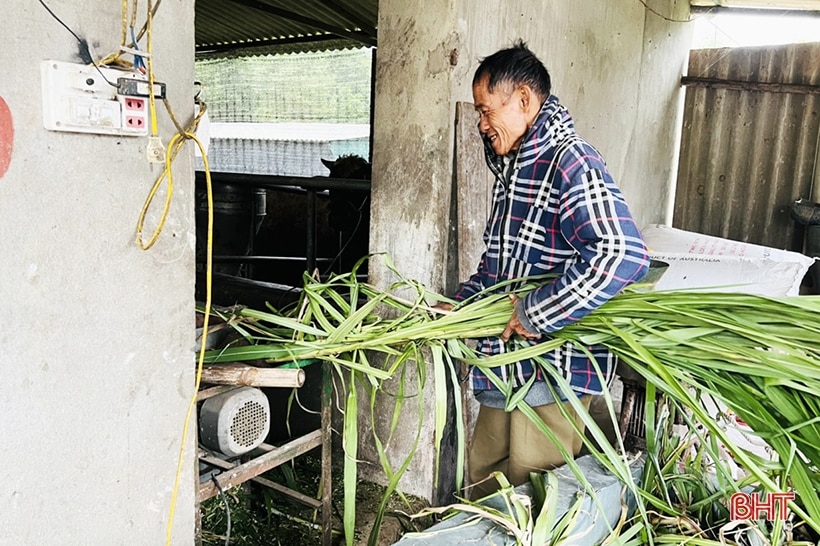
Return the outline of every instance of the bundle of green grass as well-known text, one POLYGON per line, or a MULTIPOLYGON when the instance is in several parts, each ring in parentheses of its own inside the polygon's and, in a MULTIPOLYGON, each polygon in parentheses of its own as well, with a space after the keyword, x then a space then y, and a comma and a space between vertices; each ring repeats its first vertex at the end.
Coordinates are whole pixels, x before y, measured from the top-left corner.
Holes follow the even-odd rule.
MULTIPOLYGON (((403 277, 384 291, 356 281, 355 271, 322 282, 306 277, 300 303, 289 310, 254 310, 245 308, 217 314, 241 335, 233 344, 206 352, 205 360, 211 363, 259 360, 290 366, 317 360, 330 362, 354 382, 358 378, 375 385, 395 375, 406 362, 423 360, 420 350, 429 349, 436 363, 436 379, 458 360, 487 369, 524 357, 537 358, 564 343, 605 346, 658 390, 688 410, 720 440, 763 490, 775 492, 790 488, 798 494, 790 508, 820 534, 820 480, 817 473, 820 457, 820 296, 770 297, 733 293, 646 290, 646 286, 634 285, 586 317, 537 344, 523 346, 515 352, 482 359, 464 340, 501 334, 513 310, 509 294, 482 293, 441 313, 428 304, 446 299, 403 277), (777 462, 761 461, 733 444, 699 401, 704 392, 723 402, 777 453, 777 462), (373 352, 384 355, 379 366, 370 365, 373 352)), ((544 279, 530 278, 506 288, 521 296, 544 279)), ((502 383, 497 383, 515 406, 524 398, 502 383)), ((545 364, 545 371, 561 385, 557 372, 545 364)), ((352 435, 345 447, 355 460, 352 435)))

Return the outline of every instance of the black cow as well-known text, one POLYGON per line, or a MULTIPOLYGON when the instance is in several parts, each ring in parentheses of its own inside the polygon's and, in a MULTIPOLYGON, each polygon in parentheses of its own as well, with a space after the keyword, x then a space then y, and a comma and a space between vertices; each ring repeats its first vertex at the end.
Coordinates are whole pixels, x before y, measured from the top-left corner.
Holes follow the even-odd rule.
MULTIPOLYGON (((370 191, 331 189, 329 193, 330 201, 329 226, 338 233, 339 241, 339 250, 333 265, 333 270, 349 271, 359 259, 368 254, 370 218, 370 191)), ((344 155, 333 161, 322 159, 322 163, 330 170, 329 177, 356 180, 371 180, 371 164, 358 155, 344 155)))

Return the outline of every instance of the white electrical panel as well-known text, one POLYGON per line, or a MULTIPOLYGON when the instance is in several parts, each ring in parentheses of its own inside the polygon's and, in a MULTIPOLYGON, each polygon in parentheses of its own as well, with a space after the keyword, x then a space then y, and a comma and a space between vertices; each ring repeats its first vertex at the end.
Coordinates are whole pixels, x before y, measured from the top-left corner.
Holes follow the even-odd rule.
POLYGON ((133 72, 108 68, 54 61, 43 61, 41 65, 44 127, 49 130, 100 134, 144 136, 148 134, 149 116, 149 97, 121 94, 120 88, 134 89, 141 85, 148 89, 148 83, 145 78, 133 72), (133 80, 137 85, 121 85, 121 81, 131 83, 133 80))

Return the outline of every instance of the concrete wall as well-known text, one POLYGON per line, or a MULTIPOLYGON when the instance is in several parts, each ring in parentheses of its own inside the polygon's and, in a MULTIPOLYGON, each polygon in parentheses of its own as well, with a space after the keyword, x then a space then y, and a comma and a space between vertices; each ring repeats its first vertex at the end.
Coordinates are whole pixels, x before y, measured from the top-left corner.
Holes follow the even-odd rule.
POLYGON ((692 33, 691 23, 674 21, 688 19, 688 4, 685 0, 648 2, 651 12, 635 0, 608 2, 593 0, 546 2, 498 1, 475 5, 466 1, 459 4, 461 20, 467 21, 463 59, 454 72, 453 83, 455 100, 471 101, 472 75, 480 59, 511 43, 520 36, 544 63, 552 78, 553 91, 574 116, 577 131, 601 151, 640 226, 665 221, 674 181, 683 94, 680 79, 685 70, 692 33))
MULTIPOLYGON (((77 42, 38 2, 7 0, 0 21, 0 97, 10 115, 0 119, 0 147, 11 161, 0 172, 0 357, 4 390, 0 400, 2 460, 0 467, 0 545, 164 544, 185 414, 194 389, 194 239, 192 147, 187 147, 174 163, 175 194, 168 223, 157 245, 146 253, 135 245, 135 227, 142 204, 161 169, 145 160, 147 137, 122 137, 52 132, 42 128, 40 61, 45 60, 78 62, 77 42)), ((156 76, 167 85, 169 99, 179 117, 187 121, 191 116, 193 89, 193 0, 162 2, 153 27, 156 76)), ((119 48, 122 4, 99 0, 55 1, 46 2, 76 33, 88 40, 98 58, 119 48)), ((193 425, 185 452, 173 530, 173 544, 193 544, 195 520, 193 425)), ((160 102, 160 135, 167 145, 174 129, 160 102)))
MULTIPOLYGON (((381 0, 374 123, 373 191, 371 251, 387 251, 403 275, 416 279, 436 291, 445 290, 448 262, 447 238, 453 166, 454 109, 456 101, 471 101, 471 79, 479 59, 522 37, 545 63, 552 76, 554 92, 572 112, 579 132, 603 152, 640 225, 668 221, 676 162, 682 95, 679 83, 687 58, 692 25, 674 21, 688 17, 688 2, 649 2, 650 11, 637 1, 563 0, 537 3, 524 0, 440 0, 430 1, 381 0)), ((419 454, 401 485, 405 491, 431 498, 433 458, 432 389, 428 383, 425 396, 430 402, 419 454)), ((405 436, 394 439, 390 449, 397 462, 408 448, 417 428, 414 407, 405 414, 405 436)), ((386 269, 371 266, 371 281, 386 287, 393 277, 386 269)), ((363 466, 367 477, 378 477, 378 464, 363 466)), ((363 444, 361 451, 372 462, 372 452, 363 444)), ((376 422, 376 430, 384 429, 386 423, 376 422)), ((378 414, 390 416, 387 406, 378 414)))

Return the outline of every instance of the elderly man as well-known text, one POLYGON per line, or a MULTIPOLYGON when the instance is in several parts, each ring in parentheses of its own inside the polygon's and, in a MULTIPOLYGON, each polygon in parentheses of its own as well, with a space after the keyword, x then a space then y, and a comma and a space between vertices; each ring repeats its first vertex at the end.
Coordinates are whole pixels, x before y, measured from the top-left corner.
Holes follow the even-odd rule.
MULTIPOLYGON (((650 257, 623 198, 599 153, 576 133, 571 116, 552 93, 549 72, 521 40, 512 47, 499 51, 482 60, 473 77, 474 104, 480 117, 478 128, 484 141, 487 163, 495 178, 492 209, 484 235, 486 248, 476 270, 452 298, 458 302, 499 283, 524 276, 551 274, 557 275, 520 299, 514 298, 514 311, 502 336, 478 340, 481 353, 493 355, 512 350, 515 335, 530 344, 586 316, 646 273, 650 257)), ((485 479, 494 471, 502 471, 514 485, 526 482, 531 471, 546 471, 565 462, 559 450, 520 410, 505 411, 506 397, 475 367, 471 374, 474 392, 480 408, 470 449, 469 476, 474 486, 471 497, 478 498, 497 489, 497 482, 485 479)), ((557 407, 562 402, 583 431, 583 424, 566 400, 555 400, 546 375, 536 362, 523 360, 493 370, 504 382, 512 382, 515 390, 530 386, 524 400, 531 405, 568 451, 577 456, 582 444, 579 435, 557 407)), ((615 368, 615 357, 600 347, 583 348, 567 344, 545 355, 545 359, 562 373, 586 408, 592 396, 608 387, 615 368), (599 376, 588 354, 593 355, 604 377, 599 376)))

